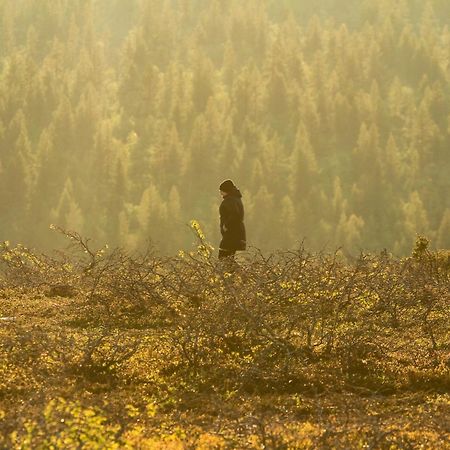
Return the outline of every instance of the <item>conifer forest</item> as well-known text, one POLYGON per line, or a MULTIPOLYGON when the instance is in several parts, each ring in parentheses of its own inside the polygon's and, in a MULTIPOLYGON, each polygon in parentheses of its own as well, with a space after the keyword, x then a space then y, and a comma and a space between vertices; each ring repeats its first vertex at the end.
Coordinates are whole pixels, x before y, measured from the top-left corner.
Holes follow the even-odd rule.
POLYGON ((198 220, 211 242, 218 242, 219 183, 231 177, 243 193, 249 244, 262 249, 293 248, 303 240, 310 249, 343 247, 350 254, 387 249, 397 255, 409 254, 417 233, 427 235, 438 249, 450 247, 450 65, 450 4, 445 0, 322 0, 316 3, 300 0, 75 0, 0 0, 0 239, 46 248, 55 247, 55 237, 48 226, 53 223, 109 244, 135 249, 150 241, 168 255, 190 246, 193 239, 187 225, 192 218, 198 220))
POLYGON ((0 0, 0 450, 229 450, 449 450, 450 441, 450 0, 0 0), (227 190, 232 189, 246 246, 233 258, 221 258, 227 190))

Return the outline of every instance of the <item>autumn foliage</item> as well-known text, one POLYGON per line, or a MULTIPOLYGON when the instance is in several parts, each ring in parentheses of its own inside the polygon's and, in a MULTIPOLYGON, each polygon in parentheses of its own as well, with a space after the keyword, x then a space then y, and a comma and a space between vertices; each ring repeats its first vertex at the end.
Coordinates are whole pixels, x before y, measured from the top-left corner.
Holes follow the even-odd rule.
POLYGON ((341 253, 311 253, 304 248, 268 254, 252 249, 236 262, 218 262, 196 222, 192 223, 199 245, 174 257, 162 257, 150 248, 146 252, 131 254, 122 249, 95 249, 90 241, 73 232, 58 229, 72 242, 68 248, 50 256, 4 243, 1 250, 0 395, 1 447, 25 448, 315 448, 443 448, 448 439, 448 415, 450 387, 450 330, 449 289, 450 263, 448 254, 429 251, 427 238, 419 237, 410 257, 398 259, 388 253, 364 254, 347 261, 341 253))

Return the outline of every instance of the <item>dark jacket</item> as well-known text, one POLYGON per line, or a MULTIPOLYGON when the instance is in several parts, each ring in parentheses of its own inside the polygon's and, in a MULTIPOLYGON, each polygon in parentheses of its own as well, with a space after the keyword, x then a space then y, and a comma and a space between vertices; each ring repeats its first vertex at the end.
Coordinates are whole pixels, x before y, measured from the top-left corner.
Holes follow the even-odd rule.
POLYGON ((224 250, 229 250, 233 251, 246 249, 246 233, 244 223, 244 210, 242 200, 241 201, 242 195, 238 189, 236 189, 224 197, 219 209, 220 217, 220 230, 222 237, 220 248, 224 250))

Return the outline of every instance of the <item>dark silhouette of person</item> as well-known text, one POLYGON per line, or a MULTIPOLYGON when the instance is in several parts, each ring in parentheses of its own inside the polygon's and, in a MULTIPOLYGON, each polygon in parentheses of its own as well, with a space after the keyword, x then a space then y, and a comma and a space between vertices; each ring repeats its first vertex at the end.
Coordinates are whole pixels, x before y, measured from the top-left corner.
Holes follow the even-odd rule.
POLYGON ((232 180, 228 179, 221 183, 219 188, 223 199, 219 208, 220 218, 220 230, 222 237, 219 248, 219 259, 234 256, 236 251, 241 250, 246 250, 246 232, 244 222, 244 209, 242 201, 242 194, 234 184, 232 180))

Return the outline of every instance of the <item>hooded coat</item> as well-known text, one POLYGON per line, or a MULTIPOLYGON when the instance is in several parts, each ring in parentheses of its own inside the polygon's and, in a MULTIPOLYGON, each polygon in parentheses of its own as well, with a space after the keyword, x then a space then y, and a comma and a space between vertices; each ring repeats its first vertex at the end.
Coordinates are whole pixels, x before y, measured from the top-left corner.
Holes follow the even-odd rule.
POLYGON ((235 188, 225 196, 219 208, 220 218, 220 230, 222 237, 220 244, 220 249, 229 251, 244 250, 246 249, 246 233, 244 223, 244 210, 242 200, 241 201, 242 195, 239 189, 235 188))

